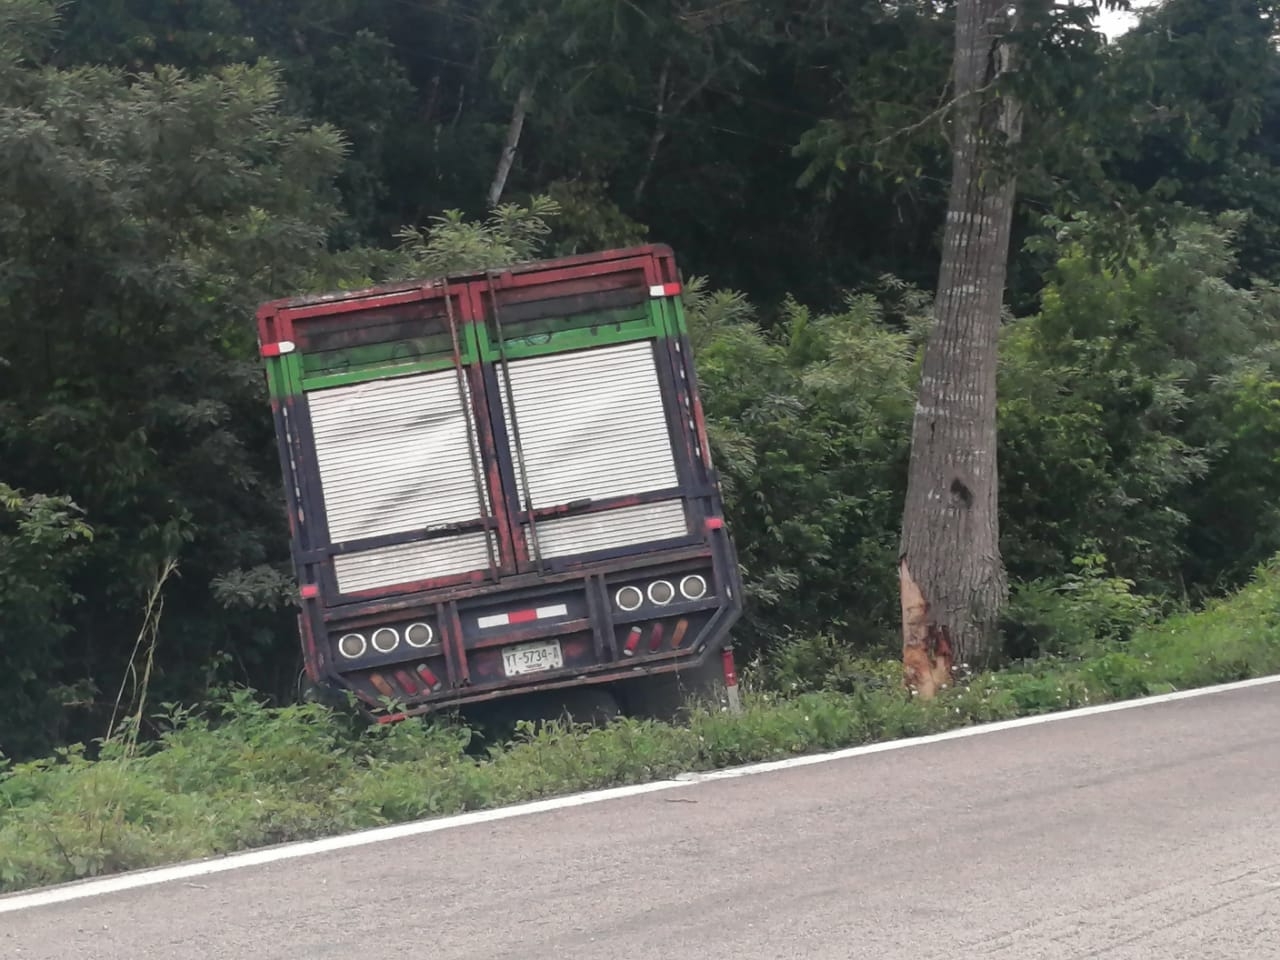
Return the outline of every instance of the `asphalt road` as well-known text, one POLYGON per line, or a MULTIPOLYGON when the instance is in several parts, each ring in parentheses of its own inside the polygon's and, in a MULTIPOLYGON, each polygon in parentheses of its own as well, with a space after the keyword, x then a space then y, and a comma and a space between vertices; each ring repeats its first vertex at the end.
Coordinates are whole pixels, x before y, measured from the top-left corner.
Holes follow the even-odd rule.
POLYGON ((638 960, 802 958, 1068 960, 1099 957, 1132 960, 1267 960, 1280 957, 1280 685, 1013 730, 540 814, 1 915, 0 956, 16 960, 232 958, 307 960, 402 956, 478 960, 638 960))

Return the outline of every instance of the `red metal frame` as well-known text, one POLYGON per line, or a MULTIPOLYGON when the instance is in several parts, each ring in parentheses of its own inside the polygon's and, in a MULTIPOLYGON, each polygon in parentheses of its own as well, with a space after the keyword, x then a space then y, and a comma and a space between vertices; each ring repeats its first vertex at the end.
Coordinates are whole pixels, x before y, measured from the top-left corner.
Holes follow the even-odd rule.
MULTIPOLYGON (((411 705, 406 715, 523 692, 614 681, 700 663, 725 643, 730 628, 741 612, 741 584, 732 543, 726 534, 687 337, 658 340, 660 377, 681 480, 679 488, 661 493, 681 498, 697 521, 687 543, 638 547, 605 555, 555 560, 542 574, 529 572, 519 504, 513 504, 502 458, 511 456, 488 416, 477 416, 477 436, 490 493, 488 505, 500 548, 497 581, 486 569, 339 596, 332 574, 318 477, 308 443, 309 417, 300 396, 283 397, 276 414, 285 479, 295 481, 304 500, 295 503, 294 482, 286 483, 296 563, 304 601, 300 629, 308 673, 314 681, 352 690, 372 708, 394 678, 411 705), (632 576, 658 575, 666 570, 703 573, 715 587, 712 595, 677 622, 661 611, 637 617, 614 615, 608 585, 632 576), (366 630, 415 620, 433 622, 437 639, 429 648, 367 669, 351 670, 332 662, 328 641, 358 623, 366 630), (559 637, 576 651, 587 635, 594 662, 567 664, 563 674, 519 677, 497 682, 474 676, 473 662, 492 672, 488 651, 532 639, 559 637), (549 597, 575 597, 577 613, 547 625, 514 625, 497 635, 477 637, 465 630, 461 612, 508 596, 513 604, 549 597), (625 640, 634 622, 646 639, 630 651, 625 640), (408 670, 423 687, 412 694, 398 674, 408 670), (437 675, 443 682, 432 689, 419 670, 437 675), (286 436, 283 414, 294 429, 286 436)), ((297 340, 299 331, 312 318, 346 316, 447 296, 459 306, 459 325, 484 325, 489 297, 502 293, 522 302, 578 296, 602 289, 599 280, 630 274, 645 284, 644 296, 676 296, 681 286, 670 248, 652 245, 518 265, 497 273, 453 277, 445 282, 399 284, 350 292, 272 301, 258 310, 259 338, 263 348, 297 340)), ((483 361, 462 365, 473 409, 495 411, 483 361)), ((583 513, 653 500, 658 494, 641 494, 580 508, 583 513)), ((534 511, 535 519, 579 512, 579 508, 563 505, 534 511)))
MULTIPOLYGON (((378 306, 412 302, 427 298, 427 292, 440 289, 429 282, 410 281, 376 286, 352 291, 305 295, 278 299, 262 304, 257 311, 260 343, 292 339, 283 332, 292 332, 292 326, 280 327, 282 313, 286 324, 305 317, 359 311, 378 306)), ((498 272, 498 276, 515 278, 535 274, 553 275, 586 266, 595 274, 617 272, 610 267, 614 262, 638 259, 645 260, 646 277, 651 285, 680 282, 674 255, 669 247, 660 243, 513 265, 498 272)), ((483 271, 449 278, 450 287, 483 279, 486 275, 483 271)))

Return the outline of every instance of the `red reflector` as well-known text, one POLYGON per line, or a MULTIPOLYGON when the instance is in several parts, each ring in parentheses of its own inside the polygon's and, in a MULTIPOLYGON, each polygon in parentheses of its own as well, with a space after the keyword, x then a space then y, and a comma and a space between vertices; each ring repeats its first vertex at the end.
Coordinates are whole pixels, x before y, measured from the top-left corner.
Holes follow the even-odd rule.
POLYGON ((733 653, 732 649, 727 648, 722 651, 722 663, 726 687, 736 687, 738 682, 733 653))
POLYGON ((650 286, 650 296, 656 298, 661 297, 676 296, 681 293, 682 288, 680 283, 668 283, 664 284, 650 286))
POLYGON ((636 650, 641 639, 642 631, 638 625, 631 628, 624 645, 623 654, 626 656, 634 656, 636 650))
POLYGON ((724 526, 724 522, 722 518, 718 517, 707 517, 705 523, 705 528, 708 530, 721 530, 724 526))
POLYGON ((369 679, 372 686, 380 693, 388 697, 395 697, 395 692, 388 681, 380 673, 372 673, 369 679))
POLYGON ((280 342, 263 344, 260 348, 260 354, 264 357, 276 357, 285 354, 292 353, 296 348, 294 343, 289 341, 278 341, 280 342))
POLYGON ((300 596, 304 599, 310 599, 318 597, 319 593, 319 587, 315 584, 303 584, 300 589, 300 596))
POLYGON ((405 670, 400 670, 395 672, 395 678, 397 682, 406 694, 413 695, 418 692, 418 687, 411 676, 405 670))
POLYGON ((513 625, 516 624, 532 622, 538 620, 538 612, 535 608, 508 613, 508 623, 513 625))
POLYGON ((664 631, 664 626, 660 621, 653 625, 651 633, 649 648, 651 652, 656 652, 661 648, 664 631))
POLYGON ((683 641, 689 625, 687 620, 681 618, 676 625, 671 638, 671 647, 674 649, 679 647, 683 641))
POLYGON ((436 675, 425 664, 421 664, 416 667, 416 672, 425 684, 429 690, 433 691, 439 688, 442 684, 436 675))

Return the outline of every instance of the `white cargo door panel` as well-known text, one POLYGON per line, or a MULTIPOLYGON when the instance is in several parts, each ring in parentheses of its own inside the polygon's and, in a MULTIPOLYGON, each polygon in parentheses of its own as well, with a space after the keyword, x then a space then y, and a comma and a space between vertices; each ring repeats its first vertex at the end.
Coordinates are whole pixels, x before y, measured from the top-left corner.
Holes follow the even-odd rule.
POLYGON ((478 532, 402 544, 336 557, 333 563, 340 593, 347 593, 436 578, 483 568, 488 564, 488 547, 483 533, 478 532))
MULTIPOLYGON (((449 370, 311 391, 307 398, 330 540, 335 543, 478 519, 481 513, 466 418, 472 413, 461 404, 455 370, 449 370)), ((345 556, 334 563, 343 592, 474 570, 488 564, 484 536, 478 533, 345 556)))
MULTIPOLYGON (((683 538, 689 532, 683 503, 678 500, 650 503, 540 522, 536 525, 537 545, 543 557, 552 558, 608 550, 627 545, 683 538)), ((526 525, 525 534, 529 549, 533 549, 532 538, 526 525)))
MULTIPOLYGON (((657 373, 653 343, 644 341, 509 362, 511 389, 532 505, 536 509, 576 502, 637 494, 676 487, 678 480, 657 373)), ((538 523, 538 544, 543 556, 563 556, 682 536, 688 532, 682 503, 673 501, 663 504, 618 509, 591 515, 538 523)), ((509 437, 512 431, 510 409, 505 410, 509 437)), ((521 506, 529 500, 521 483, 521 506)))
MULTIPOLYGON (((674 487, 677 479, 651 342, 646 341, 510 362, 510 378, 528 482, 535 509, 587 499, 599 499, 674 487)), ((512 421, 507 411, 508 434, 512 421)))

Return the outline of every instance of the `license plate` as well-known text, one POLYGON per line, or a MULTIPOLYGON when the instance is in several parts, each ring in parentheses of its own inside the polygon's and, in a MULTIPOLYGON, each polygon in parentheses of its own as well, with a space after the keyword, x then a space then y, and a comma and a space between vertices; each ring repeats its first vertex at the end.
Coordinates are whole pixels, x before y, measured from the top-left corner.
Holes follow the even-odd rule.
POLYGON ((560 643, 556 641, 532 643, 509 647, 503 650, 503 663, 505 673, 508 677, 563 668, 563 657, 560 643))

